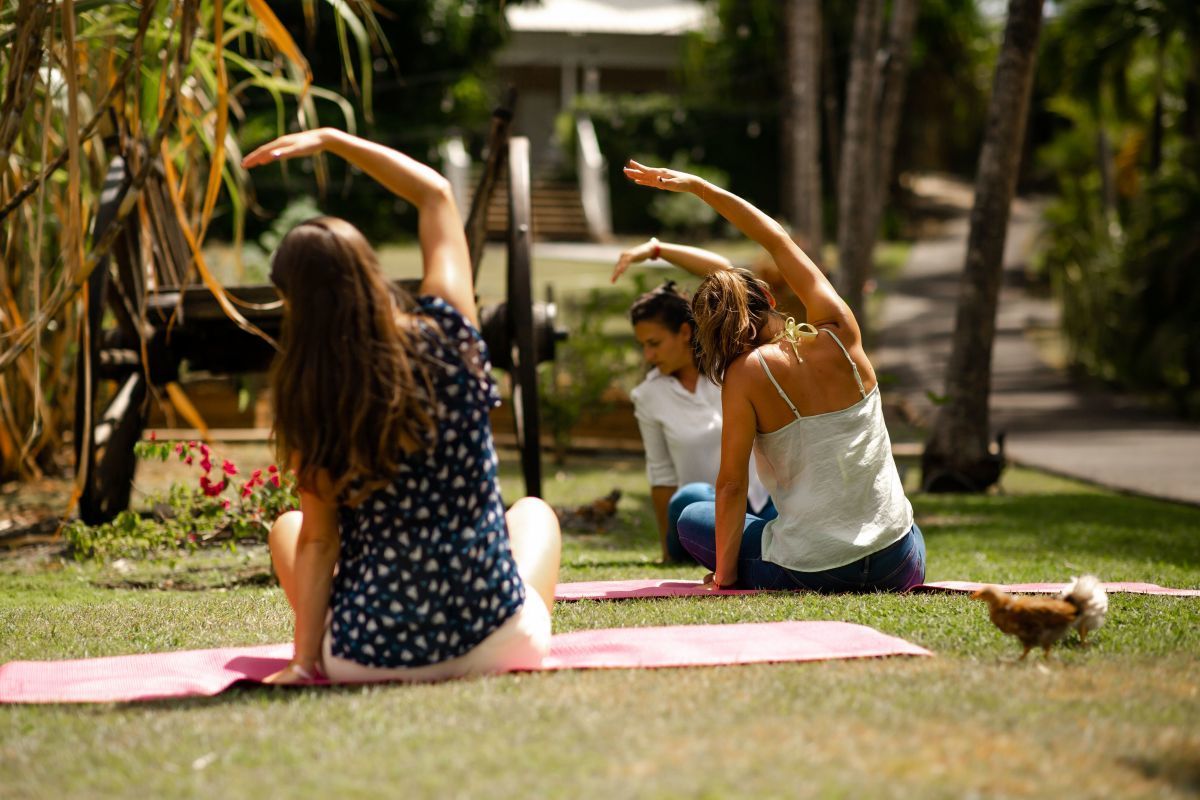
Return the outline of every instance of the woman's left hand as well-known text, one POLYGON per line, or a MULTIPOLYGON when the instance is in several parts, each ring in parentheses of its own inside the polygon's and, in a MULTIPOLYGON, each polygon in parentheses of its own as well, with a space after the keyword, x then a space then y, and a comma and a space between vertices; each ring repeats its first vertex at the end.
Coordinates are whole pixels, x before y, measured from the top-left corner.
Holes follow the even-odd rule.
POLYGON ((625 273, 632 264, 641 262, 655 257, 655 252, 659 246, 657 239, 652 238, 646 242, 622 252, 616 264, 610 282, 615 283, 620 276, 625 273))
POLYGON ((704 184, 703 179, 691 174, 664 168, 657 168, 644 165, 630 159, 623 169, 625 176, 639 185, 675 192, 688 192, 697 193, 704 184))
POLYGON ((725 582, 718 583, 715 572, 709 572, 704 579, 701 588, 710 591, 718 591, 732 587, 736 583, 736 579, 725 582))
POLYGON ((305 156, 321 152, 326 148, 329 138, 324 128, 284 135, 257 148, 243 159, 242 165, 247 168, 256 167, 274 161, 305 156))
POLYGON ((264 679, 263 683, 273 685, 287 685, 308 683, 320 677, 315 661, 306 663, 293 659, 287 666, 264 679))

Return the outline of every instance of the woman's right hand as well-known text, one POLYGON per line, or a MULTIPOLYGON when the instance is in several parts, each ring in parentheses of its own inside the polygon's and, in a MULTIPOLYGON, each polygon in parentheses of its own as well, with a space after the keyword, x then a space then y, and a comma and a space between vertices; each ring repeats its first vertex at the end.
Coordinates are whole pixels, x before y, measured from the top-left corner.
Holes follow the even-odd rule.
POLYGON ((331 138, 331 129, 322 128, 315 130, 305 131, 284 135, 257 148, 244 158, 242 162, 243 167, 250 168, 275 161, 311 155, 325 150, 331 138))
POLYGON ((626 272, 631 265, 657 257, 656 251, 659 247, 659 241, 653 237, 647 242, 640 244, 621 253, 616 264, 610 282, 615 283, 620 276, 626 272))
POLYGON ((622 170, 628 179, 639 185, 675 192, 687 192, 699 194, 705 183, 703 179, 695 175, 665 168, 659 168, 647 166, 630 159, 622 170))

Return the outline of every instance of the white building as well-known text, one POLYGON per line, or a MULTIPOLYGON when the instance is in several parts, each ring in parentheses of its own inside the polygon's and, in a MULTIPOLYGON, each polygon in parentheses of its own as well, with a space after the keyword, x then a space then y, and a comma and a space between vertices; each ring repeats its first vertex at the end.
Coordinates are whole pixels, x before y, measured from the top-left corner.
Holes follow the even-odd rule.
POLYGON ((536 171, 571 155, 559 152, 553 136, 555 118, 581 92, 658 92, 676 89, 684 35, 704 28, 709 12, 698 0, 542 0, 541 4, 508 6, 506 14, 511 31, 510 41, 496 56, 501 80, 518 88, 518 100, 513 132, 529 137, 536 171))

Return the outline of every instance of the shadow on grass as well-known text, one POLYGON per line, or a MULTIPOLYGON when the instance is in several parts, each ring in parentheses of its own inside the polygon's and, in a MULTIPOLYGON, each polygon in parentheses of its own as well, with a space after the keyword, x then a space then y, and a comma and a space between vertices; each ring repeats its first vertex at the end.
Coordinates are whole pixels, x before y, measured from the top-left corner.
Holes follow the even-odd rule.
POLYGON ((248 702, 267 704, 287 703, 299 699, 310 699, 315 697, 356 695, 371 690, 387 687, 395 689, 426 686, 430 684, 407 684, 400 682, 369 684, 349 684, 314 686, 272 686, 252 680, 240 680, 216 695, 152 699, 98 704, 65 703, 45 704, 95 717, 101 717, 114 713, 148 711, 175 711, 179 712, 208 711, 217 708, 238 705, 244 705, 248 702))

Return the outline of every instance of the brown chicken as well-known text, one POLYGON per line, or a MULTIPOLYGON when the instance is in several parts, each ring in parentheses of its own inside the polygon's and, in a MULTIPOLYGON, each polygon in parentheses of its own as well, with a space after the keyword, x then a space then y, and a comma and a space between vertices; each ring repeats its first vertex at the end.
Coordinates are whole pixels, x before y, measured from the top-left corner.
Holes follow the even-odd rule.
POLYGON ((971 598, 984 600, 988 604, 990 619, 1002 632, 1016 636, 1025 648, 1020 659, 1025 658, 1033 647, 1040 646, 1048 658, 1050 647, 1067 633, 1079 620, 1081 611, 1079 603, 1071 596, 1059 598, 1011 595, 994 586, 985 586, 972 594, 971 598))
POLYGON ((591 502, 571 509, 555 509, 560 521, 560 525, 564 528, 580 530, 603 530, 609 521, 615 516, 622 493, 619 489, 613 489, 610 493, 591 502))

